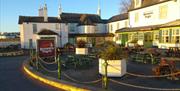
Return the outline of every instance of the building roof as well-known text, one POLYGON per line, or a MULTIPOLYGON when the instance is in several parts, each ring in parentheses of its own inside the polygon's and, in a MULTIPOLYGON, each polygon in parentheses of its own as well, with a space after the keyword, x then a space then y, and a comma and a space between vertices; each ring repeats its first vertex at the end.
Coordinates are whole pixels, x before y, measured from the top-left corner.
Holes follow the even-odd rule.
POLYGON ((85 34, 69 34, 69 37, 114 37, 114 34, 112 33, 89 33, 85 34))
POLYGON ((36 34, 40 35, 59 35, 57 33, 48 29, 42 29, 41 31, 36 34))
POLYGON ((71 13, 62 13, 61 15, 61 19, 60 19, 57 17, 48 17, 48 21, 46 22, 44 22, 44 18, 39 16, 19 16, 19 20, 18 24, 22 24, 24 22, 30 22, 45 23, 79 23, 79 25, 92 25, 96 23, 105 23, 108 21, 101 19, 102 18, 98 15, 94 14, 87 14, 71 13))
POLYGON ((178 20, 173 21, 163 24, 157 25, 145 26, 139 27, 127 28, 123 28, 116 30, 116 33, 125 32, 129 32, 142 31, 148 31, 155 30, 161 28, 173 27, 180 26, 180 19, 176 19, 178 20))
POLYGON ((180 19, 177 19, 177 20, 163 24, 159 27, 161 28, 168 27, 171 27, 180 26, 180 19))
POLYGON ((88 14, 74 13, 62 13, 61 16, 62 21, 68 23, 81 23, 81 24, 85 23, 86 25, 85 21, 86 23, 87 21, 93 23, 107 23, 103 20, 102 20, 100 16, 96 14, 88 14))
POLYGON ((134 4, 129 11, 135 10, 147 7, 158 4, 163 3, 169 1, 173 1, 171 0, 142 0, 142 2, 141 7, 136 8, 135 9, 134 4))
POLYGON ((48 17, 48 21, 46 22, 44 22, 44 17, 36 16, 19 16, 19 19, 18 24, 22 24, 24 22, 30 22, 43 23, 59 23, 61 20, 56 17, 48 17))
POLYGON ((128 13, 123 13, 125 14, 121 14, 113 16, 108 20, 109 23, 112 22, 123 20, 128 19, 128 13))
POLYGON ((127 28, 123 28, 116 30, 116 33, 125 32, 130 32, 143 31, 148 31, 158 29, 160 25, 152 25, 150 26, 145 26, 139 27, 127 28))

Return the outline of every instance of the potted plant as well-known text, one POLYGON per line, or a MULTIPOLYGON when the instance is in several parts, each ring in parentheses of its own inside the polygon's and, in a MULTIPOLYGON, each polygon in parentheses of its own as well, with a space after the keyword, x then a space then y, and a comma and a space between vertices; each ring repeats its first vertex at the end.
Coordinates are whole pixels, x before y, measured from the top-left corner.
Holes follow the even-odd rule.
POLYGON ((87 43, 83 40, 79 40, 77 41, 76 54, 87 55, 88 53, 88 48, 86 46, 87 43))
POLYGON ((122 47, 113 42, 107 42, 110 44, 108 45, 107 46, 105 42, 106 47, 105 45, 104 48, 100 51, 99 55, 100 53, 99 58, 100 56, 99 61, 99 73, 103 75, 105 75, 105 72, 107 72, 107 76, 112 77, 119 77, 123 76, 126 72, 126 62, 125 58, 127 57, 127 53, 124 51, 122 47), (107 67, 106 65, 107 62, 107 67))

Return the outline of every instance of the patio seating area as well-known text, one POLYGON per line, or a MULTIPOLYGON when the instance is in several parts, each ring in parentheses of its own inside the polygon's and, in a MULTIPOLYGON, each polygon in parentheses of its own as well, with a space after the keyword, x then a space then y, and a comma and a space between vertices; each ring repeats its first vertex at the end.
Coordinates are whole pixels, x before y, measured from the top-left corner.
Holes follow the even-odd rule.
POLYGON ((179 57, 180 59, 180 48, 178 47, 171 47, 166 51, 166 55, 169 57, 179 57))

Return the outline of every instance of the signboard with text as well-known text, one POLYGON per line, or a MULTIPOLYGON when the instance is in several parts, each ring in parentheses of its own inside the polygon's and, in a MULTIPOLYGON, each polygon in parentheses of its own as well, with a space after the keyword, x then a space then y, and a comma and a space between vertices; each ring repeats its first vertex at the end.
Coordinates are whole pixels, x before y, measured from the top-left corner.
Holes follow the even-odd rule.
POLYGON ((54 40, 46 39, 41 39, 37 41, 38 43, 38 53, 40 57, 50 57, 55 56, 55 44, 54 40))

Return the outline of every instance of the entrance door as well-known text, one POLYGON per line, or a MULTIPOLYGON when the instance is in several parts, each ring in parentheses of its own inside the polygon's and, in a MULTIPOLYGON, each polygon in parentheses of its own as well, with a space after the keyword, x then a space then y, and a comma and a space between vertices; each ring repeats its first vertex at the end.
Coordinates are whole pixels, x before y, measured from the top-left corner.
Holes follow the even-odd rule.
POLYGON ((121 37, 122 43, 122 45, 125 46, 127 41, 128 41, 128 34, 122 34, 122 39, 121 37))
POLYGON ((152 47, 153 35, 153 33, 151 32, 148 32, 144 33, 144 47, 147 48, 152 47))

